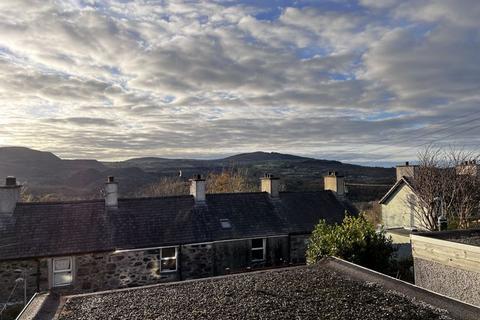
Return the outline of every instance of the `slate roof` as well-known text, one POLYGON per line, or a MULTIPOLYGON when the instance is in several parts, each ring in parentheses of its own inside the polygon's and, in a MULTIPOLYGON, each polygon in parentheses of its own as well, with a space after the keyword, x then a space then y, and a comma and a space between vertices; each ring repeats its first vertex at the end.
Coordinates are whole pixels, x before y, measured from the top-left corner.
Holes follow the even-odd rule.
MULTIPOLYGON (((375 320, 381 319, 436 320, 458 319, 475 320, 479 319, 480 309, 475 307, 378 273, 336 258, 328 258, 315 265, 254 272, 204 279, 87 294, 58 297, 64 303, 59 303, 57 308, 50 308, 50 304, 35 300, 56 299, 51 295, 44 297, 37 297, 27 308, 36 318, 50 319, 54 313, 60 320, 97 319, 172 319, 228 319, 233 320, 262 319, 266 320, 291 319, 352 319, 375 320)), ((23 316, 19 319, 32 319, 32 316, 23 316)))
POLYGON ((73 254, 175 245, 235 239, 283 235, 291 233, 310 233, 321 218, 331 222, 342 222, 346 207, 336 199, 331 191, 316 192, 280 193, 279 199, 271 199, 267 193, 207 194, 205 204, 196 205, 191 195, 153 198, 119 199, 118 210, 106 210, 104 200, 48 203, 18 203, 12 218, 0 217, 0 260, 73 254), (232 228, 223 229, 220 222, 221 219, 229 219, 232 228))

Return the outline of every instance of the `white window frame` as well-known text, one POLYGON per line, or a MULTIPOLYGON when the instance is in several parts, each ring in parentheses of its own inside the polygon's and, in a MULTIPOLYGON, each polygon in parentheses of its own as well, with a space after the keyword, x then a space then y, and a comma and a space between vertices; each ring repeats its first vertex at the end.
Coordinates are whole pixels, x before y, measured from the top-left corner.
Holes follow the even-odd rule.
MULTIPOLYGON (((265 261, 266 259, 266 238, 253 238, 255 239, 251 239, 251 251, 258 251, 262 250, 262 259, 254 259, 252 258, 251 262, 256 262, 265 261), (253 241, 255 240, 259 240, 261 239, 262 241, 262 247, 253 247, 253 241)), ((252 256, 253 258, 253 253, 252 256)))
POLYGON ((62 257, 52 258, 51 263, 51 276, 52 274, 51 282, 51 286, 52 288, 69 286, 73 284, 74 278, 74 261, 73 257, 69 256, 71 257, 62 257), (71 281, 67 283, 60 284, 56 284, 55 281, 55 275, 62 273, 70 273, 71 277, 71 281), (70 269, 55 270, 55 265, 56 265, 55 261, 60 259, 64 260, 65 259, 69 259, 70 269))
POLYGON ((178 270, 178 247, 163 247, 165 248, 160 248, 160 261, 159 268, 161 273, 170 273, 177 272, 178 270), (175 259, 175 270, 162 270, 162 262, 165 261, 172 260, 175 259), (164 258, 163 255, 163 250, 166 249, 173 249, 171 248, 175 249, 175 256, 173 257, 168 257, 164 258))

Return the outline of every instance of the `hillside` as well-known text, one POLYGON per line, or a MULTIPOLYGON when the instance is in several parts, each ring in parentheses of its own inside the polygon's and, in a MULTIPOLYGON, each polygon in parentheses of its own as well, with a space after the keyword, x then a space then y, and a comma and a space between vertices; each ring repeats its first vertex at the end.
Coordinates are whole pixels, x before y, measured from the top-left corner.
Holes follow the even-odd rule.
POLYGON ((134 183, 141 184, 147 184, 153 182, 157 177, 138 168, 119 168, 117 169, 108 167, 96 160, 64 160, 49 152, 43 152, 21 147, 4 147, 0 149, 0 177, 15 176, 19 182, 27 186, 29 192, 35 195, 56 194, 60 198, 72 198, 76 199, 89 198, 96 198, 100 196, 100 191, 108 175, 113 175, 123 180, 120 189, 123 192, 128 193, 135 187, 134 183))
POLYGON ((262 161, 300 161, 312 159, 310 158, 302 157, 298 156, 273 152, 268 153, 266 152, 258 151, 256 152, 239 154, 222 159, 225 161, 231 161, 241 163, 246 163, 262 161))
MULTIPOLYGON (((57 194, 61 198, 93 198, 100 197, 100 192, 107 176, 114 175, 120 184, 120 192, 125 196, 133 196, 142 188, 157 181, 163 176, 177 176, 180 170, 183 177, 187 178, 199 173, 205 175, 211 172, 219 172, 227 168, 242 168, 247 170, 250 179, 255 182, 266 172, 272 173, 282 178, 287 190, 291 191, 308 190, 318 190, 323 188, 323 176, 329 171, 338 171, 344 174, 348 183, 363 184, 380 184, 389 185, 394 182, 394 168, 368 167, 348 164, 337 161, 316 159, 278 153, 256 152, 240 154, 220 159, 207 160, 185 159, 170 159, 155 157, 136 158, 118 162, 100 162, 96 160, 64 160, 49 152, 43 152, 26 148, 16 147, 0 148, 0 176, 14 175, 21 182, 27 185, 30 192, 36 195, 41 195, 51 193, 57 194)), ((377 199, 386 191, 387 187, 366 187, 350 186, 351 196, 360 200, 372 200, 377 199)))

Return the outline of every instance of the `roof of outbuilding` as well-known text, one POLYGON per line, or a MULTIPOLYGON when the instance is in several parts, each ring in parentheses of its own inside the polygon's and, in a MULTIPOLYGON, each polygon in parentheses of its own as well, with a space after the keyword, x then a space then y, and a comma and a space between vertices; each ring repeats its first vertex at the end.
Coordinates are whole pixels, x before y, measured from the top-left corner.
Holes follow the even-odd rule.
POLYGON ((460 243, 462 244, 476 246, 480 246, 480 228, 473 228, 475 229, 455 230, 451 230, 430 232, 417 232, 413 233, 414 235, 442 240, 460 243))
POLYGON ((256 272, 135 288, 115 290, 97 293, 62 297, 63 304, 53 310, 33 305, 31 309, 37 309, 34 314, 47 316, 56 313, 61 320, 78 319, 249 319, 316 319, 320 317, 327 319, 445 319, 478 319, 480 312, 479 308, 434 293, 405 282, 383 275, 336 258, 329 258, 315 265, 256 272))
POLYGON ((267 193, 251 193, 207 194, 205 204, 196 204, 192 196, 181 196, 129 199, 119 199, 118 209, 105 209, 104 200, 48 203, 18 203, 12 218, 0 220, 0 260, 75 254, 93 252, 175 245, 245 238, 285 235, 291 233, 310 233, 321 218, 331 222, 341 222, 347 207, 336 199, 331 191, 316 192, 280 193, 279 199, 271 199, 267 193), (222 218, 230 220, 231 228, 222 228, 221 223, 222 218))

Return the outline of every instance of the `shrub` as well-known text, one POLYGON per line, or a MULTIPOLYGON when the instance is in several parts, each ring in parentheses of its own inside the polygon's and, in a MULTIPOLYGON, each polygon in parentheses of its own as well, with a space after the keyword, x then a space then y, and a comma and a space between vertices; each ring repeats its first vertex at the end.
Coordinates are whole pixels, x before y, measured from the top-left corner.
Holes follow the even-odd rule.
POLYGON ((332 256, 338 257, 363 266, 372 269, 385 273, 389 272, 391 255, 394 251, 392 243, 390 239, 386 237, 384 231, 377 232, 372 224, 361 215, 357 217, 349 216, 345 217, 342 224, 337 224, 331 225, 326 223, 325 220, 321 220, 315 228, 309 241, 307 252, 307 263, 311 264, 316 262, 325 257, 332 256))

